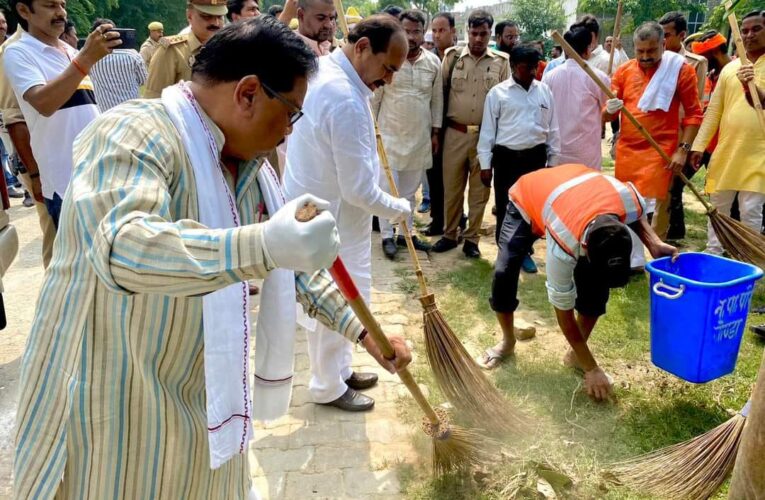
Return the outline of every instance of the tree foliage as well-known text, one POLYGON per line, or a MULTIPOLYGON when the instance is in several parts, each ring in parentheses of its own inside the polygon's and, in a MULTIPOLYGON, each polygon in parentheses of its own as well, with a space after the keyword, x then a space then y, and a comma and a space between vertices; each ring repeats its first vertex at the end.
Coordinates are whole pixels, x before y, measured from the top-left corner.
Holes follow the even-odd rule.
POLYGON ((512 5, 512 18, 520 25, 523 35, 524 40, 533 40, 542 38, 547 36, 554 30, 560 30, 565 28, 566 18, 562 2, 561 0, 515 0, 512 5))
MULTIPOLYGON (((67 0, 67 15, 76 25, 80 36, 84 36, 88 31, 94 20, 99 17, 108 18, 114 21, 118 26, 137 29, 140 37, 147 37, 147 25, 154 20, 163 22, 166 34, 174 34, 181 30, 186 24, 185 13, 187 3, 183 0, 67 0)), ((3 10, 8 11, 8 0, 0 0, 0 6, 3 10)), ((12 19, 8 19, 14 24, 12 19)))
MULTIPOLYGON (((657 20, 664 14, 671 11, 696 12, 703 10, 705 6, 693 0, 624 0, 623 10, 622 33, 629 33, 645 21, 657 20)), ((619 0, 581 0, 577 11, 581 13, 591 13, 600 18, 605 17, 615 18, 619 0)), ((610 28, 613 29, 613 21, 610 28)), ((603 27, 608 28, 607 24, 603 27)))
MULTIPOLYGON (((720 4, 712 10, 706 19, 706 22, 702 29, 705 30, 710 29, 714 29, 725 33, 729 33, 729 25, 724 4, 720 4)), ((755 10, 765 10, 765 0, 741 0, 735 4, 733 11, 735 12, 740 23, 743 15, 755 10)))

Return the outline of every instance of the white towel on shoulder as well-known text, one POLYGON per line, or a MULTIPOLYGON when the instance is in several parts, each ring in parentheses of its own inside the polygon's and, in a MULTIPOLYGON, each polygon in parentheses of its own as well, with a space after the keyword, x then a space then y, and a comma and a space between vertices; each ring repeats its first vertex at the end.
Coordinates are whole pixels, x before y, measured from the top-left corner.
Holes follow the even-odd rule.
POLYGON ((645 113, 657 110, 668 111, 671 105, 672 100, 676 91, 680 71, 685 63, 685 58, 677 53, 665 50, 660 64, 658 69, 651 79, 638 104, 638 108, 645 113))

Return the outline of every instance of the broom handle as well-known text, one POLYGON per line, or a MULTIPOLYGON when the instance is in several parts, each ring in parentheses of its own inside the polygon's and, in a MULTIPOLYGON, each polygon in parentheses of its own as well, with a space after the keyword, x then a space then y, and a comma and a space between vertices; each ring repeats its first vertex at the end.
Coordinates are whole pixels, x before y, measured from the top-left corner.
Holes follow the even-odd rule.
POLYGON ((621 21, 623 13, 623 0, 619 0, 616 16, 613 36, 612 39, 612 47, 609 55, 608 74, 610 76, 612 75, 614 58, 616 49, 615 45, 617 39, 621 38, 621 21))
MULTIPOLYGON (((725 6, 729 12, 728 19, 736 48, 742 66, 750 62, 746 56, 746 50, 743 44, 742 38, 738 24, 737 18, 733 9, 733 5, 731 1, 726 1, 725 6)), ((765 116, 756 86, 754 81, 749 81, 748 86, 749 92, 752 98, 752 101, 758 117, 759 123, 765 133, 765 116)))
MULTIPOLYGON (((389 340, 372 314, 339 256, 329 270, 339 289, 364 327, 380 349, 385 358, 392 359, 395 355, 394 349, 389 340)), ((408 369, 404 368, 398 372, 400 378, 432 424, 436 425, 440 422, 438 417, 408 369)))
MULTIPOLYGON (((411 256, 422 296, 427 296, 429 292, 419 259, 416 252, 408 224, 406 220, 400 222, 401 231, 403 232, 408 250, 411 256)), ((379 157, 390 187, 391 195, 399 198, 399 193, 389 164, 382 139, 377 122, 376 117, 372 116, 374 123, 379 157)), ((333 0, 334 5, 338 15, 338 19, 343 36, 347 41, 348 33, 348 26, 344 14, 342 0, 333 0)))
MULTIPOLYGON (((593 71, 589 66, 569 44, 564 39, 556 30, 552 34, 553 39, 561 46, 569 57, 575 60, 588 75, 601 89, 610 99, 617 98, 611 90, 593 71)), ((636 128, 668 164, 673 160, 667 154, 658 144, 650 134, 627 108, 622 108, 621 113, 628 118, 636 128)), ((687 185, 710 214, 716 209, 708 202, 698 190, 682 172, 675 174, 687 185)))
MULTIPOLYGON (((399 224, 404 235, 408 250, 412 259, 420 289, 421 296, 427 296, 429 292, 421 266, 419 258, 416 252, 408 224, 407 220, 402 220, 399 224)), ((378 153, 389 184, 390 191, 393 196, 399 197, 399 192, 395 183, 379 129, 375 118, 375 130, 377 141, 378 153)))

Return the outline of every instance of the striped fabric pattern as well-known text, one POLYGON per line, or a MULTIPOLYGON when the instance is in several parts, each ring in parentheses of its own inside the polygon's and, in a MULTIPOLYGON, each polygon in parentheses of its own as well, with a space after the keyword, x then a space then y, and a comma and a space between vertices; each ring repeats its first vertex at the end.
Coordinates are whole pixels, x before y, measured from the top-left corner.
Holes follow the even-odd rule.
MULTIPOLYGON (((198 218, 193 172, 178 135, 159 101, 132 101, 94 121, 80 136, 75 145, 75 171, 65 200, 53 258, 39 296, 35 319, 22 361, 20 404, 18 408, 15 465, 15 493, 17 498, 61 498, 224 499, 246 498, 250 485, 248 455, 236 456, 218 470, 210 470, 206 422, 201 295, 238 281, 263 277, 268 273, 259 241, 261 226, 253 223, 267 219, 256 179, 258 162, 243 164, 234 190, 244 227, 210 231, 194 220, 198 218)), ((296 287, 301 302, 323 323, 354 341, 363 330, 325 271, 311 276, 297 275, 296 287)), ((220 146, 223 134, 208 120, 220 146)), ((225 168, 224 173, 233 188, 233 180, 225 168)))
POLYGON ((139 98, 139 88, 145 84, 148 76, 146 66, 142 58, 137 51, 130 49, 122 50, 118 49, 105 57, 93 66, 90 73, 95 87, 96 101, 100 111, 104 112, 126 101, 139 98))

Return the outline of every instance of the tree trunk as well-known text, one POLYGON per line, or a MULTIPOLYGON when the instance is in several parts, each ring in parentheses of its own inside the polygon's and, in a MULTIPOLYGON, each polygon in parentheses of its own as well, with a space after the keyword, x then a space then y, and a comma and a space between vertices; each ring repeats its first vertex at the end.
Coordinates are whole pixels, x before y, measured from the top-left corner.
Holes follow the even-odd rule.
POLYGON ((751 408, 741 437, 741 441, 734 468, 729 494, 729 500, 758 500, 765 499, 765 352, 753 394, 751 408))

